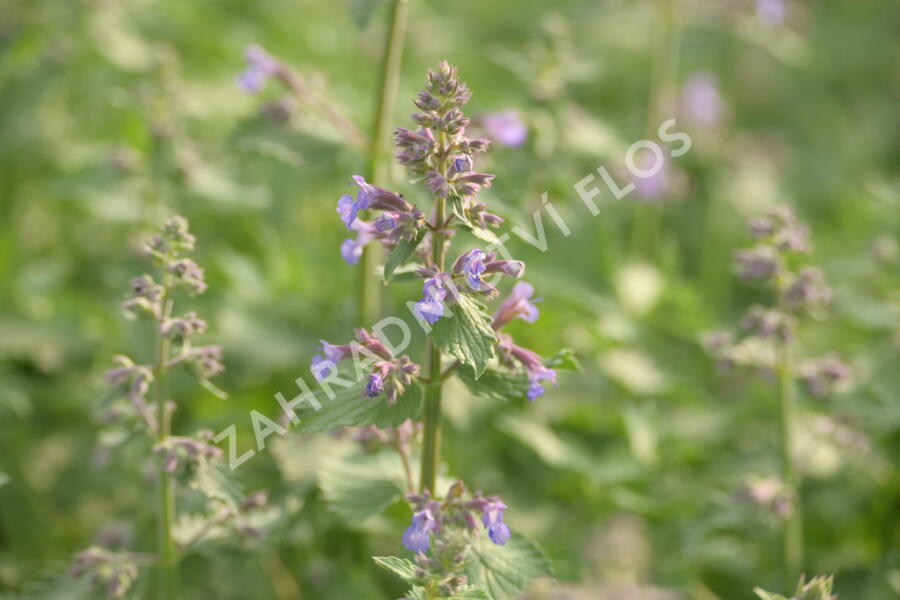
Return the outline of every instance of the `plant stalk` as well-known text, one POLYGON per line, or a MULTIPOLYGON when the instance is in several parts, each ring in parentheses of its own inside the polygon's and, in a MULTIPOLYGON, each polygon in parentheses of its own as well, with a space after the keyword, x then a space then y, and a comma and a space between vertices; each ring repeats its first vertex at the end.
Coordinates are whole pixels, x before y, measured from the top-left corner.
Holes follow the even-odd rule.
MULTIPOLYGON (((157 535, 158 577, 157 597, 161 600, 177 600, 178 596, 175 557, 175 545, 171 534, 175 516, 175 501, 174 488, 171 476, 164 468, 160 459, 157 472, 158 502, 157 535)), ((159 332, 161 321, 157 325, 157 357, 154 371, 158 426, 157 431, 157 442, 163 443, 171 432, 171 423, 168 407, 167 362, 170 352, 170 340, 159 332)), ((167 272, 164 276, 162 307, 164 312, 161 320, 169 318, 171 311, 171 303, 168 298, 169 284, 169 277, 167 272)))
MULTIPOLYGON (((376 100, 375 111, 369 147, 369 160, 366 179, 375 184, 384 187, 389 176, 388 130, 393 119, 393 112, 396 101, 408 16, 409 0, 393 0, 380 73, 380 90, 376 100)), ((364 247, 359 263, 358 300, 358 325, 365 326, 375 321, 380 311, 380 291, 377 280, 373 274, 379 259, 380 249, 374 244, 369 244, 364 247)))
MULTIPOLYGON (((780 340, 776 342, 777 362, 776 368, 777 380, 777 393, 780 411, 781 464, 783 484, 792 496, 791 509, 784 522, 783 539, 783 579, 784 589, 792 589, 800 575, 803 557, 803 535, 802 504, 800 494, 800 480, 794 460, 794 446, 793 433, 796 427, 797 404, 791 364, 791 349, 789 340, 780 340)), ((778 296, 778 303, 782 313, 785 309, 784 293, 779 289, 778 296)))
MULTIPOLYGON (((662 120, 660 111, 668 93, 670 95, 677 70, 680 39, 676 0, 656 0, 656 23, 654 29, 647 102, 644 129, 645 139, 656 140, 656 129, 662 120)), ((643 254, 645 258, 653 258, 657 251, 664 213, 664 199, 657 199, 644 206, 636 205, 630 234, 629 249, 632 257, 638 257, 643 254)))
MULTIPOLYGON (((430 380, 425 392, 423 446, 420 483, 420 492, 427 490, 434 496, 436 492, 436 474, 440 456, 442 387, 443 387, 441 356, 441 350, 434 344, 433 337, 429 335, 427 344, 429 360, 430 380)), ((443 273, 445 260, 445 236, 444 231, 446 214, 446 200, 436 195, 434 201, 434 229, 432 233, 432 259, 435 266, 443 273)), ((441 173, 446 174, 447 169, 445 153, 446 137, 442 131, 438 139, 439 157, 438 166, 441 173)))

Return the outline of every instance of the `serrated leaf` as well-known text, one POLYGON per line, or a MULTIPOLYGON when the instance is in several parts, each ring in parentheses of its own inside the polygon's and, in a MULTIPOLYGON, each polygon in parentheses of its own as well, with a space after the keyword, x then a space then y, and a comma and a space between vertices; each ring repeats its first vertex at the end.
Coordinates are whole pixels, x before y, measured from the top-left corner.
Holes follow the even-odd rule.
POLYGON ((539 577, 552 575, 552 567, 548 559, 537 545, 520 535, 513 535, 504 546, 495 545, 485 537, 478 538, 472 546, 466 568, 466 573, 470 582, 477 589, 483 590, 491 600, 518 600, 534 579, 539 577))
POLYGON ((421 410, 422 400, 422 391, 420 386, 414 383, 407 387, 405 393, 399 396, 395 405, 391 406, 384 395, 373 398, 362 396, 366 382, 362 380, 348 388, 330 386, 336 396, 331 400, 323 390, 316 391, 315 395, 320 405, 319 410, 307 405, 296 413, 301 421, 292 428, 298 432, 307 433, 332 431, 343 427, 373 425, 381 427, 394 427, 409 419, 415 419, 421 410))
POLYGON ((405 581, 409 581, 415 577, 416 565, 410 561, 404 558, 393 556, 387 557, 372 557, 376 564, 385 569, 392 572, 400 577, 405 581))
POLYGON ((370 21, 374 13, 383 0, 350 0, 350 6, 349 8, 351 17, 355 24, 361 29, 365 29, 370 21))
MULTIPOLYGON (((477 588, 469 586, 465 589, 460 590, 450 597, 442 597, 442 600, 493 600, 485 592, 477 588)), ((412 600, 428 600, 424 588, 417 586, 408 591, 406 597, 412 600)))
POLYGON ((237 512, 239 506, 244 500, 242 489, 235 476, 234 471, 219 463, 214 463, 202 458, 193 470, 189 486, 205 494, 208 498, 224 503, 232 512, 237 512))
POLYGON ((461 293, 456 303, 450 306, 450 315, 439 319, 433 326, 432 336, 438 347, 473 368, 475 378, 480 377, 485 370, 489 361, 494 357, 495 334, 490 324, 491 320, 481 303, 470 296, 461 293))
POLYGON ((405 481, 402 464, 399 457, 392 452, 372 455, 346 453, 324 459, 317 471, 319 485, 331 509, 352 523, 362 522, 368 518, 380 513, 404 495, 405 481))
POLYGON ((566 370, 582 371, 582 367, 574 351, 569 348, 563 348, 555 354, 544 361, 544 365, 550 368, 566 370))
POLYGON ((474 396, 504 401, 513 401, 526 398, 528 386, 528 379, 524 373, 503 371, 492 367, 485 370, 480 377, 476 379, 472 367, 462 366, 458 370, 458 376, 474 396))
POLYGON ((402 265, 412 256, 424 237, 426 229, 422 228, 418 233, 414 239, 400 241, 387 257, 384 264, 383 277, 385 283, 390 281, 396 269, 402 265))

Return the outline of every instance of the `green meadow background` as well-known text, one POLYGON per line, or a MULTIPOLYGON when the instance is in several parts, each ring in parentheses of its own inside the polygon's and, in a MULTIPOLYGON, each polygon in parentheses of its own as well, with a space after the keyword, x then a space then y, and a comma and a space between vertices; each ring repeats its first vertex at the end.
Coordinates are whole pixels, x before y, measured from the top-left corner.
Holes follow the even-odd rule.
MULTIPOLYGON (((585 369, 567 373, 535 403, 504 404, 471 397, 460 385, 447 391, 444 457, 451 473, 506 500, 508 525, 542 543, 567 591, 533 598, 738 600, 753 598, 753 586, 780 589, 779 519, 739 497, 747 480, 778 474, 777 411, 772 382, 720 374, 699 343, 703 331, 735 325, 748 303, 767 300, 764 292, 739 282, 731 269, 731 253, 749 241, 743 222, 777 202, 789 202, 812 229, 814 262, 824 268, 835 295, 829 312, 802 324, 798 354, 837 353, 854 367, 855 387, 839 397, 802 400, 800 463, 805 479, 806 573, 834 573, 842 600, 900 598, 900 110, 900 9, 895 0, 788 1, 785 23, 765 24, 751 1, 676 2, 667 26, 664 1, 413 0, 394 123, 406 127, 427 68, 447 58, 474 91, 469 116, 516 110, 528 127, 528 141, 517 149, 496 145, 479 166, 497 178, 481 199, 511 224, 531 230, 544 191, 573 231, 564 237, 544 214, 549 250, 543 253, 513 236, 508 248, 529 265, 525 277, 542 296, 540 321, 511 327, 519 342, 546 355, 571 346, 585 369), (662 211, 633 194, 617 202, 605 193, 600 214, 591 217, 572 186, 601 165, 625 182, 624 151, 669 117, 694 139, 690 152, 673 160, 662 211), (696 72, 709 72, 718 83, 722 107, 716 124, 692 122, 679 100, 684 83, 696 72), (827 416, 855 435, 852 445, 814 426, 827 416)), ((237 424, 241 451, 253 445, 249 411, 276 415, 275 392, 291 395, 320 340, 344 342, 355 323, 356 270, 342 262, 338 249, 346 234, 334 206, 366 159, 318 115, 273 81, 257 96, 236 86, 246 45, 256 42, 294 66, 335 107, 366 131, 370 128, 387 15, 382 5, 361 30, 362 0, 0 0, 0 589, 14 595, 101 538, 146 551, 152 547, 152 483, 140 444, 111 449, 95 411, 108 389, 101 376, 116 353, 150 356, 137 327, 118 310, 130 277, 146 270, 139 243, 172 212, 188 216, 211 289, 189 303, 211 322, 204 340, 222 344, 228 370, 216 380, 231 396, 221 401, 185 378, 173 381, 179 432, 237 424)), ((336 436, 284 436, 239 470, 246 489, 268 488, 284 525, 257 542, 214 545, 185 561, 181 574, 187 598, 380 600, 400 597, 404 587, 368 557, 396 553, 410 513, 401 503, 361 526, 347 524, 324 503, 315 474, 325 459, 349 442, 336 436)), ((421 297, 418 284, 406 282, 384 292, 384 314, 405 313, 404 302, 421 297)), ((421 201, 421 194, 396 167, 393 187, 421 201)))

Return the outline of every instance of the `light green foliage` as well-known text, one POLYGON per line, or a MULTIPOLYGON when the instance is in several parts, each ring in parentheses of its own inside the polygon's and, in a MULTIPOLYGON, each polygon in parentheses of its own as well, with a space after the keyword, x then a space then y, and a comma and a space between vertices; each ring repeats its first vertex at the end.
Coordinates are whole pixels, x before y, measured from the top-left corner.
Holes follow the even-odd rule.
POLYGON ((433 335, 435 343, 444 351, 455 357, 463 363, 472 367, 476 378, 480 377, 487 367, 488 362, 494 357, 494 347, 496 337, 490 325, 490 318, 479 301, 466 294, 460 294, 457 302, 450 306, 451 315, 440 319, 433 325, 433 335))

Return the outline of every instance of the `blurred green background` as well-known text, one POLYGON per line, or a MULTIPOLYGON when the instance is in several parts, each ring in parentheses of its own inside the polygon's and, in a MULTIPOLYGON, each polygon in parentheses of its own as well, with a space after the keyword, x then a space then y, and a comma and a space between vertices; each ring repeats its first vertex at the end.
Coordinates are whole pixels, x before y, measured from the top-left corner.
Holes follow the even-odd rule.
MULTIPOLYGON (((541 542, 574 598, 751 599, 753 586, 780 588, 777 517, 738 498, 747 478, 778 474, 776 406, 769 382, 721 377, 698 343, 702 332, 736 323, 744 306, 765 296, 732 276, 731 253, 749 240, 742 223, 774 202, 789 202, 812 228, 815 262, 823 267, 836 294, 829 315, 803 325, 800 354, 839 353, 857 372, 854 391, 828 400, 804 400, 802 457, 807 528, 807 573, 835 573, 840 598, 874 600, 900 597, 900 320, 900 110, 900 9, 895 0, 787 1, 784 21, 774 23, 752 2, 413 0, 395 124, 405 127, 427 67, 447 58, 475 92, 468 115, 517 110, 530 132, 521 148, 495 147, 481 164, 498 178, 482 199, 506 219, 527 229, 545 191, 574 231, 565 238, 545 219, 550 250, 544 254, 514 238, 509 248, 529 265, 526 278, 544 299, 536 325, 516 324, 516 337, 543 354, 571 346, 585 365, 533 404, 506 405, 470 398, 461 386, 448 391, 445 457, 450 471, 475 487, 503 495, 509 525, 541 542), (669 117, 694 138, 690 153, 673 160, 664 193, 643 203, 635 194, 590 217, 572 186, 600 165, 622 175, 625 149, 669 117), (701 72, 721 102, 715 120, 692 114, 689 82, 701 72), (824 416, 859 435, 851 445, 812 426, 824 416)), ((359 127, 369 130, 386 16, 381 6, 363 30, 355 22, 361 1, 0 0, 0 589, 16 592, 103 535, 146 549, 152 513, 139 448, 107 449, 94 409, 107 390, 100 376, 117 352, 150 355, 118 310, 130 277, 147 269, 138 244, 173 211, 186 215, 199 240, 197 259, 207 270, 210 292, 190 302, 212 325, 204 340, 223 344, 228 370, 217 381, 232 397, 221 401, 185 379, 174 381, 180 431, 239 425, 242 448, 251 445, 250 409, 275 414, 274 392, 291 393, 320 338, 343 342, 354 324, 355 272, 337 252, 346 231, 334 213, 335 201, 366 161, 331 126, 273 82, 257 97, 235 86, 246 44, 256 42, 291 64, 359 127)), ((332 436, 286 436, 240 470, 247 489, 269 488, 286 524, 266 543, 229 545, 189 559, 182 571, 192 598, 395 599, 405 590, 368 557, 396 552, 407 513, 401 506, 357 528, 328 511, 314 477, 319 463, 344 442, 332 436)), ((418 296, 417 284, 391 287, 385 313, 418 296)), ((416 195, 397 168, 394 188, 416 195)))

